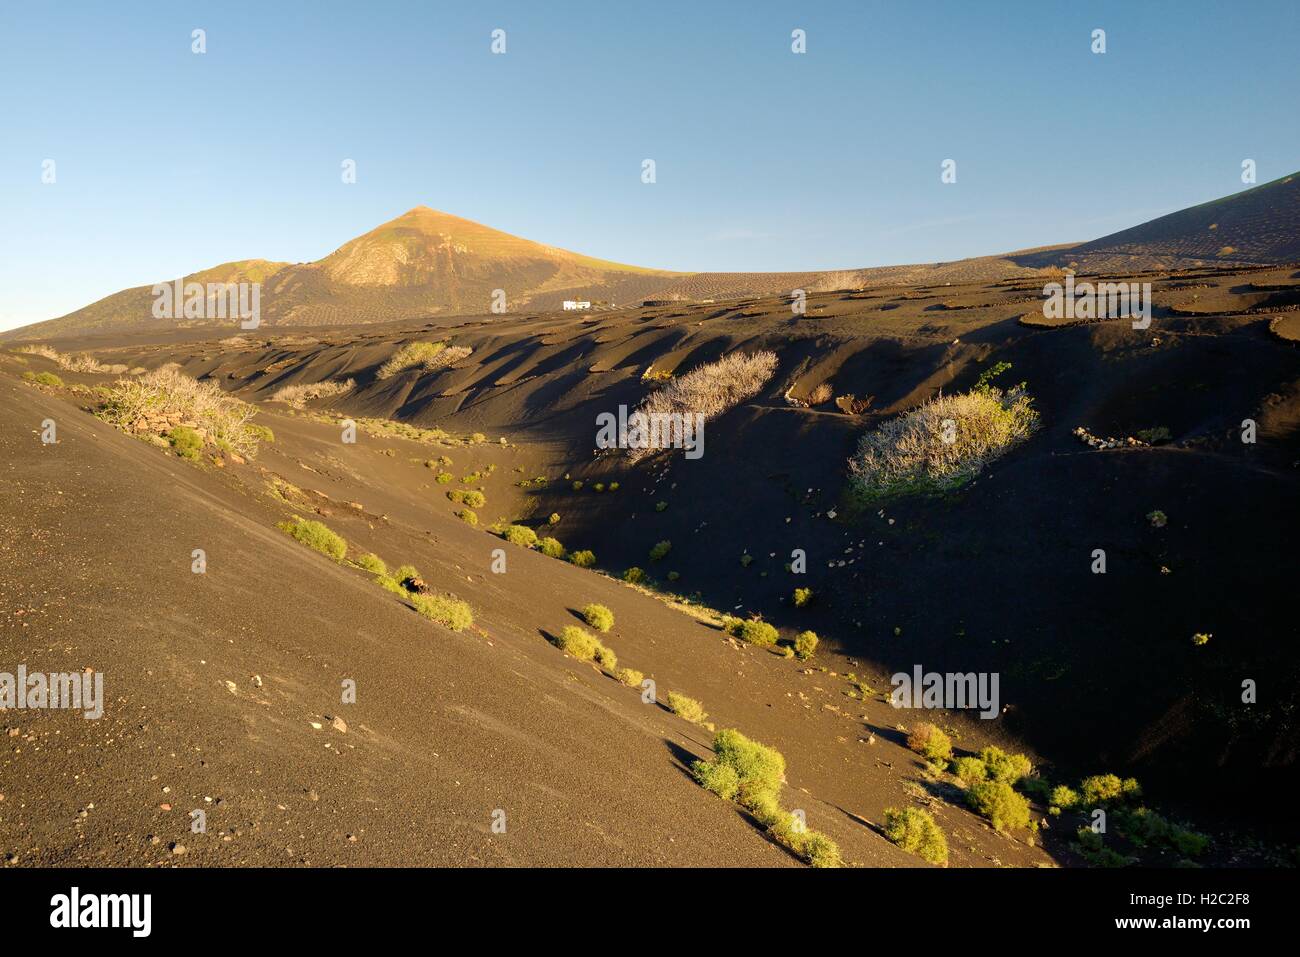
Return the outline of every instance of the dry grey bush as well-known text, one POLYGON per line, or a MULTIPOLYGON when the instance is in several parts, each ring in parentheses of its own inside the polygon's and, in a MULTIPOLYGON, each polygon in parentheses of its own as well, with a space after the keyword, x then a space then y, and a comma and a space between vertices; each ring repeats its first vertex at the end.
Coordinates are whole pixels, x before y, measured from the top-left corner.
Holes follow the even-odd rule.
POLYGON ((284 402, 296 409, 302 409, 307 401, 337 396, 351 391, 355 386, 355 380, 350 378, 342 382, 325 381, 316 383, 287 385, 276 391, 268 401, 275 402, 284 402))
POLYGON ((381 366, 377 373, 378 379, 387 379, 407 369, 418 366, 425 372, 437 371, 457 362, 471 354, 472 348, 460 346, 450 346, 446 341, 440 342, 413 342, 405 344, 387 361, 381 366))
POLYGON ((916 491, 943 491, 963 484, 1034 431, 1039 420, 1024 389, 1001 390, 986 387, 961 394, 935 397, 917 408, 888 421, 864 435, 854 456, 849 461, 849 470, 855 487, 870 498, 916 491))
POLYGON ((168 365, 135 378, 119 379, 97 412, 102 419, 128 432, 160 436, 179 426, 192 428, 206 441, 227 445, 237 452, 250 457, 256 454, 260 436, 246 427, 257 412, 252 406, 226 394, 213 382, 199 382, 168 365))
POLYGON ((77 372, 102 373, 113 371, 111 367, 105 366, 88 354, 71 355, 59 352, 51 347, 43 345, 30 345, 19 348, 17 352, 40 356, 50 359, 66 371, 77 372))
MULTIPOLYGON (((776 371, 777 362, 775 353, 764 350, 753 353, 732 353, 675 379, 645 398, 636 411, 648 416, 667 415, 689 416, 702 415, 705 420, 714 417, 757 394, 776 371)), ((675 428, 653 431, 654 446, 629 450, 631 458, 635 461, 673 443, 675 428)))

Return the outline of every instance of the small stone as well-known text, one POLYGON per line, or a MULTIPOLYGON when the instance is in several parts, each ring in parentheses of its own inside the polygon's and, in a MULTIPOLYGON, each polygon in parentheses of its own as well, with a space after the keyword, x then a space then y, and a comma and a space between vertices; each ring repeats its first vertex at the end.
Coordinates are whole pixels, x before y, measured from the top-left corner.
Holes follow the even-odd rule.
POLYGON ((335 716, 330 719, 331 727, 340 732, 341 733, 347 733, 348 729, 346 722, 340 717, 335 716))
POLYGON ((172 853, 177 856, 184 855, 187 851, 186 847, 178 843, 174 842, 169 845, 169 847, 172 853))
POLYGON ((260 688, 263 686, 263 681, 259 674, 252 677, 252 683, 255 687, 260 688))

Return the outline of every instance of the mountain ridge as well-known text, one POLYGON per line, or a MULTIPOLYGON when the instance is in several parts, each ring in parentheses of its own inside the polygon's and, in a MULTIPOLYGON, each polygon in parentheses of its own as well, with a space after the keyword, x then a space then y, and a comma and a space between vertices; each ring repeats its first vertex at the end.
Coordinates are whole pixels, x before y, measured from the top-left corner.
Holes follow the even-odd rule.
MULTIPOLYGON (((499 311, 503 294, 506 312, 558 310, 565 299, 589 300, 598 308, 650 299, 693 302, 786 294, 797 287, 812 293, 884 283, 941 284, 1035 276, 1071 269, 1086 273, 1119 273, 1218 265, 1269 265, 1300 260, 1300 174, 1293 174, 1092 240, 938 263, 817 271, 716 273, 662 270, 605 260, 516 236, 421 204, 346 242, 317 261, 293 264, 253 258, 228 262, 182 277, 183 283, 262 283, 260 322, 272 326, 357 325, 499 311)), ((0 339, 31 340, 136 331, 163 321, 183 329, 231 322, 228 318, 155 318, 153 285, 127 288, 65 315, 2 333, 0 339)))

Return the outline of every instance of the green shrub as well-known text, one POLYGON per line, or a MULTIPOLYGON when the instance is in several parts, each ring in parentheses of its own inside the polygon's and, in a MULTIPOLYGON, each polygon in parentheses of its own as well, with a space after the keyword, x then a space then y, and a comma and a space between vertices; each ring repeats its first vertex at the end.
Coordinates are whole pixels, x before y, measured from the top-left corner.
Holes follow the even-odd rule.
POLYGON ((600 604, 590 603, 583 608, 581 613, 587 624, 602 633, 607 633, 612 627, 614 623, 614 615, 610 609, 600 604))
POLYGON ((984 781, 973 785, 966 791, 968 803, 975 811, 989 820, 997 831, 1004 833, 1017 828, 1026 827, 1030 820, 1030 808, 1027 800, 1004 781, 984 781))
POLYGON ((980 751, 980 759, 986 764, 989 779, 1013 785, 1031 773, 1033 764, 1022 754, 1009 754, 994 746, 989 746, 980 751))
POLYGON ((449 472, 443 472, 439 473, 435 478, 435 481, 440 484, 449 484, 454 480, 454 476, 449 472))
POLYGON ((617 657, 614 651, 610 648, 598 642, 598 646, 595 652, 595 660, 601 667, 612 673, 616 673, 617 665, 617 657))
POLYGON ((340 562, 346 557, 346 541, 319 521, 307 520, 295 515, 292 520, 279 523, 277 527, 301 543, 340 562))
POLYGON ((355 560, 355 564, 367 571, 378 575, 387 576, 387 567, 385 562, 375 554, 371 553, 367 553, 362 555, 355 560))
POLYGON ((758 619, 741 619, 728 617, 724 621, 724 628, 727 633, 749 643, 762 647, 770 647, 775 644, 778 638, 778 633, 775 627, 758 619))
POLYGON ((571 486, 574 492, 581 491, 584 485, 583 480, 574 480, 571 486))
POLYGON ((454 502, 468 506, 472 508, 480 508, 486 505, 486 497, 482 492, 475 490, 452 490, 447 493, 449 499, 454 502))
POLYGON ((649 558, 653 561, 657 561, 662 559, 671 551, 672 543, 666 539, 655 544, 651 549, 649 553, 649 558))
POLYGON ((1049 804, 1056 807, 1069 810, 1079 804, 1080 798, 1079 794, 1067 786, 1063 785, 1059 785, 1052 790, 1049 799, 1049 804))
POLYGON ((706 721, 708 716, 699 700, 671 691, 667 693, 666 702, 670 711, 688 721, 697 724, 702 724, 706 721))
POLYGON ((839 868, 844 864, 837 844, 827 836, 817 831, 807 831, 802 842, 801 855, 808 864, 815 868, 839 868))
POLYGON ((469 604, 453 597, 416 593, 411 593, 408 598, 420 614, 456 632, 460 632, 473 625, 473 613, 469 604))
POLYGON ((661 512, 665 511, 668 507, 668 503, 665 501, 660 501, 656 503, 655 509, 657 512, 661 512))
POLYGON ((566 626, 555 641, 558 647, 579 660, 588 661, 594 660, 601 644, 597 638, 578 626, 566 626))
POLYGON ((512 524, 505 527, 502 534, 505 539, 513 544, 531 548, 537 544, 538 538, 533 529, 525 526, 512 524))
POLYGON ((785 762, 783 756, 776 750, 749 739, 736 729, 725 729, 716 734, 713 744, 716 761, 731 766, 737 774, 739 793, 742 802, 754 799, 762 793, 778 799, 785 774, 785 762))
POLYGON ((793 603, 796 608, 801 608, 806 606, 812 600, 813 592, 811 588, 795 588, 793 595, 793 603))
POLYGON ((889 807, 885 812, 884 832, 886 837, 903 849, 935 864, 946 865, 948 858, 948 849, 945 836, 931 815, 926 811, 914 808, 895 809, 889 807))
POLYGON ((669 571, 666 576, 669 581, 676 581, 680 579, 680 573, 674 570, 675 571, 669 571))
POLYGON ((1080 785, 1082 804, 1089 807, 1101 804, 1106 804, 1124 799, 1138 799, 1141 795, 1141 789, 1137 781, 1131 778, 1121 780, 1116 774, 1105 774, 1085 778, 1080 785))
POLYGON ((630 668, 623 668, 618 673, 617 677, 620 682, 626 686, 639 689, 644 679, 644 673, 630 668))
POLYGON ((593 487, 596 492, 601 493, 605 491, 605 487, 604 483, 597 482, 593 487))
POLYGON ((250 423, 245 426, 246 431, 256 437, 257 441, 262 441, 273 444, 275 440, 274 432, 271 428, 255 423, 250 423))
POLYGON ((746 553, 741 556, 740 563, 744 568, 748 568, 752 563, 754 561, 753 556, 746 553))
POLYGON ((932 723, 926 722, 919 722, 908 735, 907 744, 910 749, 932 760, 940 760, 945 761, 951 758, 952 752, 952 742, 948 735, 932 723))
POLYGON ((739 790, 740 780, 736 770, 731 765, 716 761, 696 761, 692 768, 693 775, 699 784, 726 800, 734 800, 739 790))
POLYGON ((588 568, 594 566, 596 560, 593 552, 589 550, 580 550, 582 551, 573 552, 568 555, 568 560, 577 567, 588 568))
POLYGON ((559 513, 551 513, 548 518, 548 524, 552 526, 556 525, 561 521, 561 517, 559 513))
POLYGON ((1168 820, 1161 815, 1144 807, 1131 810, 1120 810, 1114 817, 1116 829, 1119 833, 1138 847, 1163 847, 1173 850, 1186 857, 1197 857, 1204 853, 1209 844, 1209 838, 1202 834, 1183 827, 1168 820))
POLYGON ((987 768, 983 761, 976 757, 967 756, 957 758, 953 766, 953 772, 967 787, 987 780, 988 774, 987 768))
POLYGON ((458 518, 472 526, 477 526, 478 522, 478 516, 471 508, 463 508, 454 513, 458 518))
POLYGON ((626 570, 623 575, 623 581, 632 584, 639 584, 643 583, 646 577, 645 572, 638 567, 634 566, 626 570))
POLYGON ((63 387, 65 382, 56 374, 47 371, 38 373, 24 372, 22 378, 27 381, 46 386, 59 387, 63 387))
POLYGON ((184 426, 176 426, 167 433, 166 437, 173 450, 182 458, 193 460, 198 458, 203 446, 203 441, 198 432, 191 428, 184 426))
POLYGON ((814 654, 820 640, 814 631, 806 630, 796 636, 794 642, 794 653, 801 660, 806 660, 814 654))
POLYGON ((552 537, 545 537, 538 540, 537 549, 549 557, 559 559, 564 556, 565 550, 562 544, 556 539, 552 537))
POLYGON ((414 565, 404 564, 394 572, 392 577, 398 582, 404 585, 410 582, 419 581, 422 577, 414 565))

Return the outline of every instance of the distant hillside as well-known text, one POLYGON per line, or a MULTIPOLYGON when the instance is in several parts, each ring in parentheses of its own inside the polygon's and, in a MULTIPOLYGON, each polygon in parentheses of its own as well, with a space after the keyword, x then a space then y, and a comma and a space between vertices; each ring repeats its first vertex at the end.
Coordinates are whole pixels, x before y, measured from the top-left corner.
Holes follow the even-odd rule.
POLYGON ((1016 262, 1027 267, 1068 267, 1090 273, 1189 268, 1211 264, 1268 265, 1300 261, 1300 172, 1223 198, 1181 210, 1104 237, 1064 249, 1010 257, 1016 262))
MULTIPOLYGON (((261 323, 271 326, 351 325, 491 312, 494 290, 504 290, 509 312, 558 310, 566 299, 591 300, 597 308, 635 304, 645 299, 693 302, 779 295, 801 287, 809 293, 891 283, 930 284, 993 281, 1066 268, 1097 273, 1187 268, 1214 263, 1236 266, 1300 261, 1300 173, 1088 242, 948 262, 816 272, 756 273, 683 273, 649 269, 598 259, 535 242, 421 206, 350 241, 318 262, 295 264, 250 260, 228 263, 184 278, 187 283, 261 282, 261 323)), ((160 327, 235 326, 232 319, 155 319, 152 285, 125 290, 62 317, 0 334, 0 339, 35 340, 137 331, 160 327)))

